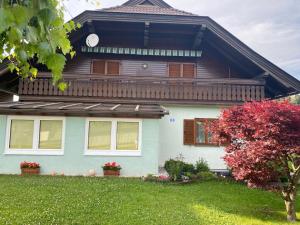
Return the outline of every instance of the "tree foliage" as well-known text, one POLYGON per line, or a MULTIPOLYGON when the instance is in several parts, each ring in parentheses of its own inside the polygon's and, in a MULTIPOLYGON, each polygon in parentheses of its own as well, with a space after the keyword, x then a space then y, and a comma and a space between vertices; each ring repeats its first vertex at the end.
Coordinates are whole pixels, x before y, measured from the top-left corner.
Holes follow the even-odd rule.
POLYGON ((286 203, 292 203, 291 207, 287 207, 289 220, 295 220, 295 212, 290 212, 289 210, 295 211, 294 205, 297 186, 300 176, 300 106, 291 104, 288 102, 264 101, 258 102, 246 103, 243 105, 224 110, 217 123, 214 128, 214 135, 225 140, 230 140, 230 144, 226 148, 226 153, 224 160, 231 169, 234 177, 238 180, 242 180, 247 182, 249 186, 256 187, 267 187, 272 183, 277 185, 280 189, 283 197, 286 203))
POLYGON ((66 84, 62 80, 62 72, 65 65, 67 54, 72 58, 75 53, 68 38, 69 33, 81 26, 71 21, 65 24, 63 14, 63 8, 59 0, 0 0, 0 62, 7 58, 10 62, 8 68, 24 78, 28 78, 35 79, 38 73, 37 63, 45 66, 52 72, 53 83, 57 85, 62 90, 66 88, 66 84))

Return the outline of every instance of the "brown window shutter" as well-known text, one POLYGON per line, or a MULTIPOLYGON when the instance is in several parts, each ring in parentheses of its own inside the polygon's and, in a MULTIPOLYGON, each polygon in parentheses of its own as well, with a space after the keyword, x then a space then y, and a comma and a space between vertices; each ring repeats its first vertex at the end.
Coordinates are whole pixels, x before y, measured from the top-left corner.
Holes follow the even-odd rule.
POLYGON ((100 74, 104 75, 105 73, 105 61, 101 60, 93 60, 92 63, 92 73, 95 74, 100 74))
POLYGON ((107 64, 107 75, 119 75, 120 65, 120 63, 116 61, 108 61, 107 64))
POLYGON ((194 120, 193 120, 188 119, 184 120, 184 145, 194 145, 195 139, 195 133, 194 124, 194 120))
POLYGON ((169 64, 169 77, 181 77, 181 64, 176 63, 173 63, 169 64))
POLYGON ((194 78, 195 76, 195 64, 183 64, 183 77, 186 78, 194 78))

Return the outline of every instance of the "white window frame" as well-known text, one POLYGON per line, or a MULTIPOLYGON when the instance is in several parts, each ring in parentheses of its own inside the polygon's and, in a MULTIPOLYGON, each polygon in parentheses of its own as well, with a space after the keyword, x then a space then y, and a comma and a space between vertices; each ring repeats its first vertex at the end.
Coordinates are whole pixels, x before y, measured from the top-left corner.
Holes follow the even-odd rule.
POLYGON ((65 135, 65 119, 64 117, 60 117, 38 116, 8 116, 7 120, 6 139, 5 150, 4 154, 9 155, 64 155, 65 135), (9 145, 10 145, 10 136, 11 124, 12 120, 33 120, 34 122, 33 133, 33 148, 31 149, 11 149, 9 145), (40 125, 40 121, 43 120, 58 120, 62 121, 62 138, 61 149, 39 149, 39 145, 40 125))
POLYGON ((108 118, 87 118, 86 120, 85 137, 85 144, 84 155, 89 156, 138 156, 142 156, 142 150, 141 152, 142 142, 142 120, 140 119, 128 119, 108 118), (111 122, 112 127, 111 128, 111 149, 109 150, 93 149, 88 149, 89 127, 89 123, 94 121, 98 122, 111 122), (116 145, 117 147, 117 123, 119 122, 136 122, 139 124, 138 145, 138 149, 136 150, 117 150, 116 145))

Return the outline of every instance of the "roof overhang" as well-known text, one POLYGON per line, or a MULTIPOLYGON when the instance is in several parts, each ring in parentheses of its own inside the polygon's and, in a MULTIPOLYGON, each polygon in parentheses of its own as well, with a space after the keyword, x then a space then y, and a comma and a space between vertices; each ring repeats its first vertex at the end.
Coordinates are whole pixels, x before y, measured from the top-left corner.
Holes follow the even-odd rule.
POLYGON ((91 103, 69 102, 24 102, 0 102, 0 114, 9 115, 42 115, 49 116, 47 115, 58 116, 67 116, 90 117, 109 117, 132 118, 156 118, 158 119, 169 113, 166 109, 159 105, 155 104, 140 105, 138 104, 128 104, 106 103, 91 103))

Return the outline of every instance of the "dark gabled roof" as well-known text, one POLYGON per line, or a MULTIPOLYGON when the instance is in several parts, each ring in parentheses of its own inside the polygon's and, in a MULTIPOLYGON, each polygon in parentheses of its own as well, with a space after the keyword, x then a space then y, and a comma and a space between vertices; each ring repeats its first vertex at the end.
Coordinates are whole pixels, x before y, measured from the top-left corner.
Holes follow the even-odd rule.
POLYGON ((166 109, 156 104, 149 104, 145 105, 129 104, 105 103, 92 103, 70 102, 27 102, 0 102, 0 114, 7 114, 30 115, 57 115, 77 116, 104 117, 114 117, 147 118, 160 118, 169 113, 166 109))
POLYGON ((144 23, 146 21, 152 23, 177 24, 203 25, 219 39, 235 51, 242 55, 260 68, 281 84, 290 90, 286 95, 300 93, 300 81, 275 65, 254 51, 241 41, 209 17, 205 16, 200 16, 173 8, 161 0, 131 0, 120 6, 94 11, 86 11, 74 18, 73 20, 82 24, 88 21, 113 21, 140 22, 144 23))
POLYGON ((142 6, 134 6, 136 7, 128 6, 119 6, 101 10, 107 12, 131 13, 150 14, 159 15, 174 15, 189 16, 193 16, 194 14, 186 12, 172 8, 164 8, 156 6, 144 5, 140 5, 142 6))
POLYGON ((127 2, 120 6, 113 7, 100 10, 100 11, 109 12, 125 13, 136 14, 136 13, 143 14, 164 15, 168 15, 189 16, 194 16, 194 14, 180 10, 174 8, 169 5, 163 1, 161 0, 131 0, 127 2))
POLYGON ((161 0, 130 0, 126 2, 121 6, 128 6, 145 5, 150 5, 162 7, 167 8, 173 8, 170 5, 165 2, 161 0))

